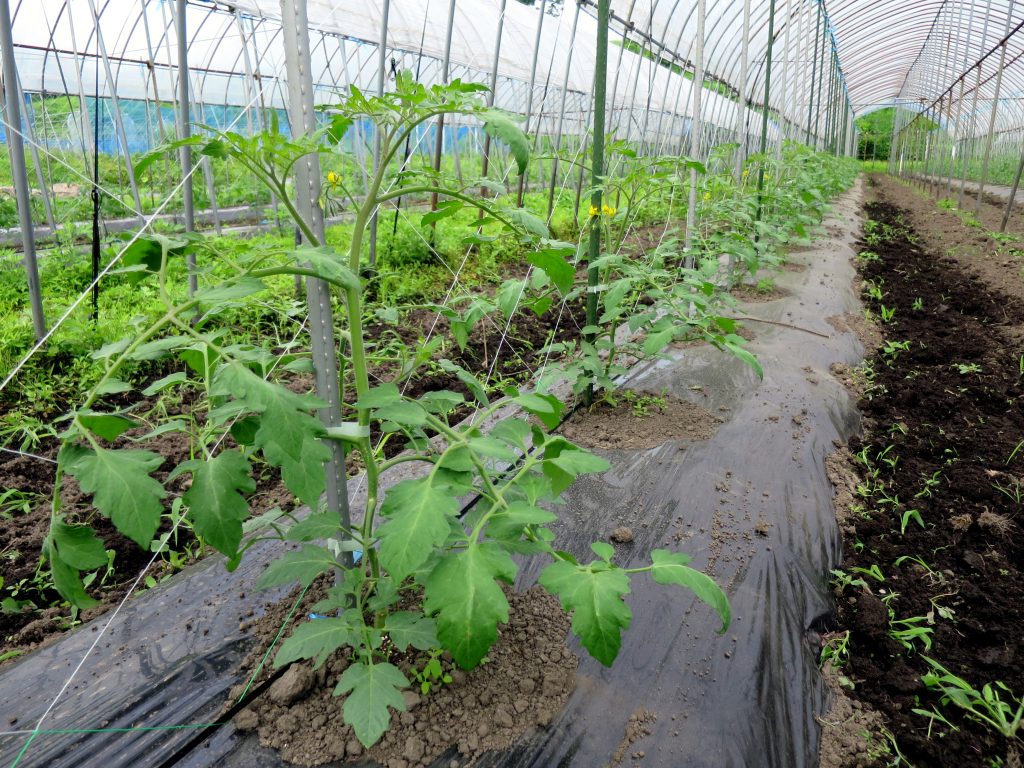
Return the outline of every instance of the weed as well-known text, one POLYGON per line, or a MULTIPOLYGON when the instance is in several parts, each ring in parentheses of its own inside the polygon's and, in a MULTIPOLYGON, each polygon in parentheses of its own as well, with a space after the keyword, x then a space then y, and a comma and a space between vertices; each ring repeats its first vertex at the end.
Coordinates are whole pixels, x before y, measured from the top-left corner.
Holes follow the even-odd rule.
MULTIPOLYGON (((985 684, 980 691, 930 657, 923 656, 933 670, 921 677, 925 686, 941 693, 940 705, 945 706, 951 703, 963 710, 969 718, 989 727, 1007 739, 1011 740, 1010 749, 1017 750, 1013 742, 1024 721, 1024 698, 1016 697, 1008 687, 1000 681, 985 684)), ((920 713, 927 716, 927 712, 920 713)))
POLYGON ((976 373, 981 373, 982 367, 976 363, 970 363, 966 364, 962 363, 956 363, 952 366, 959 374, 964 375, 976 373))
POLYGON ((410 674, 414 682, 418 683, 421 695, 427 696, 432 689, 452 683, 453 678, 442 666, 440 659, 442 653, 441 649, 431 649, 427 658, 422 667, 412 670, 410 674))

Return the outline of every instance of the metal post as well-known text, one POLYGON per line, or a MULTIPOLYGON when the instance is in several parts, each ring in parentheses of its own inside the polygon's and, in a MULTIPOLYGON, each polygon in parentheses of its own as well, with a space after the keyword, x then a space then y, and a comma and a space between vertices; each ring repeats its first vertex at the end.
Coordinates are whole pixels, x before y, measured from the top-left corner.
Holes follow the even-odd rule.
POLYGON ((568 89, 568 81, 571 70, 572 55, 574 50, 575 38, 581 3, 577 2, 575 7, 573 20, 571 28, 570 43, 566 58, 566 64, 562 86, 562 94, 557 125, 550 180, 547 211, 547 220, 549 225, 553 212, 555 188, 557 181, 559 155, 561 144, 568 89))
MULTIPOLYGON (((768 38, 766 54, 765 82, 762 119, 762 131, 760 149, 762 156, 766 152, 767 144, 767 134, 772 62, 772 51, 774 34, 775 0, 770 0, 769 9, 769 15, 768 38)), ((756 220, 760 220, 764 182, 764 162, 759 166, 757 186, 758 192, 756 220)))
POLYGON ((789 11, 789 0, 783 0, 785 4, 785 26, 783 30, 783 58, 780 118, 780 134, 776 152, 776 157, 780 159, 784 141, 789 138, 788 104, 789 94, 789 75, 790 43, 791 37, 790 33, 791 19, 789 11))
POLYGON ((1005 232, 1010 214, 1012 209, 1016 203, 1016 196, 1024 167, 1024 151, 1022 151, 1020 160, 1017 168, 1012 186, 1002 218, 1000 228, 1000 232, 1005 232))
POLYGON ((813 117, 814 116, 815 88, 817 84, 818 42, 819 25, 818 21, 820 17, 821 8, 820 3, 816 5, 818 17, 815 21, 814 53, 812 59, 812 71, 809 92, 809 99, 805 143, 809 145, 811 141, 813 117))
POLYGON ((951 136, 951 142, 949 172, 946 175, 946 195, 951 194, 952 188, 952 183, 956 169, 956 162, 959 156, 958 145, 958 138, 960 131, 961 114, 963 105, 963 95, 965 87, 965 78, 961 76, 959 94, 956 99, 957 109, 957 115, 953 125, 953 132, 951 136))
POLYGON ((747 106, 748 102, 747 83, 749 76, 750 4, 751 0, 744 0, 743 9, 740 71, 739 82, 739 101, 737 111, 738 123, 739 145, 737 149, 735 172, 737 185, 742 177, 742 170, 747 154, 748 132, 748 121, 747 106))
MULTIPOLYGON (((364 192, 369 190, 369 176, 366 159, 366 143, 361 121, 357 121, 354 126, 354 135, 353 142, 357 163, 361 171, 364 192)), ((339 48, 344 64, 344 70, 347 86, 351 87, 353 81, 349 66, 350 60, 348 56, 345 38, 339 36, 338 40, 339 48)))
MULTIPOLYGON (((977 112, 978 98, 980 89, 982 68, 980 60, 976 66, 976 80, 972 97, 972 104, 968 119, 972 121, 977 112)), ((962 209, 969 163, 966 153, 964 153, 959 193, 957 205, 958 209, 962 209)), ((987 40, 987 32, 991 15, 992 4, 992 0, 988 0, 986 8, 986 12, 981 39, 983 41, 987 40)))
MULTIPOLYGON (((450 71, 450 58, 455 12, 455 0, 449 0, 448 21, 442 65, 441 82, 447 85, 449 79, 450 71)), ((440 171, 444 140, 444 117, 443 113, 437 117, 433 165, 436 174, 440 171)), ((438 192, 433 192, 431 196, 431 211, 437 210, 438 192)))
MULTIPOLYGON (((386 73, 386 50, 390 4, 390 0, 383 0, 382 9, 381 25, 379 34, 377 84, 377 96, 383 96, 386 73)), ((378 219, 378 212, 374 211, 370 221, 369 252, 369 264, 372 269, 376 267, 378 219)), ((374 145, 372 171, 376 173, 381 160, 381 138, 379 129, 375 128, 374 133, 374 145)), ((303 15, 305 15, 305 0, 288 0, 290 2, 303 4, 303 15)), ((283 4, 286 0, 282 0, 283 4)))
MULTIPOLYGON (((582 141, 582 145, 579 153, 580 161, 575 194, 574 213, 578 220, 578 216, 580 208, 585 174, 585 163, 583 160, 587 154, 590 133, 587 132, 586 128, 591 122, 594 106, 594 98, 586 98, 587 110, 581 125, 582 141)), ((592 79, 592 85, 591 92, 593 92, 594 84, 596 80, 596 73, 592 79)))
POLYGON ((987 177, 999 102, 1007 49, 1007 42, 1005 38, 1009 34, 1010 24, 1014 9, 1014 2, 1011 0, 1007 16, 1003 42, 1001 46, 1000 56, 993 97, 988 130, 983 158, 981 174, 974 213, 979 215, 985 186, 987 181, 987 177))
MULTIPOLYGON (((598 300, 599 268, 592 264, 600 257, 602 246, 602 234, 603 230, 602 211, 604 163, 605 105, 607 81, 607 59, 610 0, 598 0, 598 19, 595 57, 593 131, 591 182, 593 190, 591 200, 592 213, 589 220, 588 285, 586 300, 586 318, 588 327, 596 327, 598 318, 598 300)), ((589 384, 584 398, 589 406, 593 401, 593 385, 589 384)), ((587 343, 594 344, 594 333, 586 335, 587 343)))
MULTIPOLYGON (((532 59, 530 80, 528 87, 525 130, 528 134, 531 128, 531 123, 536 75, 541 37, 546 10, 546 0, 541 0, 540 9, 536 33, 532 59)), ((519 175, 517 193, 517 207, 522 207, 525 188, 526 176, 525 172, 519 175)), ((603 131, 600 138, 603 147, 603 131)))
POLYGON ((27 112, 24 124, 25 135, 29 143, 29 150, 31 154, 43 204, 45 217, 53 235, 57 234, 57 227, 51 203, 49 190, 44 177, 42 164, 38 150, 38 144, 33 126, 34 116, 30 103, 26 101, 20 82, 16 81, 19 105, 25 107, 27 112))
MULTIPOLYGON (((507 0, 500 0, 499 15, 489 84, 490 88, 486 101, 488 107, 493 107, 496 95, 499 61, 501 46, 504 18, 507 0)), ((488 174, 491 146, 491 138, 490 134, 485 133, 482 157, 481 178, 486 179, 488 174)), ((486 187, 481 187, 481 197, 488 197, 488 191, 486 187)), ((478 214, 483 218, 483 209, 478 214)))
MULTIPOLYGON (((179 139, 188 139, 191 134, 191 118, 186 17, 187 0, 176 0, 175 15, 175 23, 177 42, 178 94, 179 139)), ((194 232, 194 211, 191 146, 185 145, 179 150, 182 176, 183 210, 185 232, 194 232)), ((191 297, 198 288, 198 281, 194 254, 190 253, 187 255, 188 277, 188 292, 191 297)))
MULTIPOLYGON (((94 0, 89 0, 91 10, 95 25, 95 33, 107 84, 110 94, 111 103, 115 126, 121 146, 125 162, 128 179, 140 224, 145 224, 140 196, 134 172, 128 152, 128 145, 127 136, 125 131, 115 84, 102 34, 100 19, 94 0)), ((98 103, 99 94, 97 93, 96 98, 98 103)))
POLYGON ((831 149, 830 144, 830 135, 835 82, 834 53, 830 47, 829 51, 828 72, 828 85, 826 98, 824 102, 824 122, 822 138, 822 149, 827 152, 831 149))
POLYGON ((46 333, 46 325, 44 316, 36 255, 29 189, 22 133, 21 106, 18 99, 17 72, 14 55, 9 0, 0 0, 0 55, 2 59, 5 117, 13 183, 15 188, 23 248, 23 260, 25 265, 33 325, 36 341, 41 341, 46 333))
MULTIPOLYGON (((702 126, 702 98, 704 74, 704 45, 706 10, 706 0, 697 0, 697 19, 693 44, 695 49, 694 58, 694 76, 692 82, 691 140, 689 154, 692 160, 699 160, 702 152, 701 140, 702 126)), ((696 227, 697 187, 698 174, 696 168, 690 167, 689 172, 689 182, 688 199, 684 238, 685 265, 689 268, 694 267, 695 259, 691 251, 693 244, 693 235, 696 227)))
MULTIPOLYGON (((314 108, 306 0, 281 0, 290 123, 296 135, 310 134, 316 127, 314 108)), ((312 357, 316 374, 317 394, 327 405, 318 412, 326 427, 336 427, 342 424, 341 397, 329 287, 324 280, 307 278, 306 282, 312 357)), ((320 206, 321 179, 319 157, 314 152, 295 165, 294 172, 297 209, 322 243, 324 236, 323 212, 320 206)), ((347 531, 351 524, 348 503, 345 467, 344 443, 337 440, 328 440, 331 456, 326 466, 326 501, 328 511, 338 510, 342 529, 347 531)), ((343 562, 346 566, 351 565, 351 554, 345 552, 343 562)))

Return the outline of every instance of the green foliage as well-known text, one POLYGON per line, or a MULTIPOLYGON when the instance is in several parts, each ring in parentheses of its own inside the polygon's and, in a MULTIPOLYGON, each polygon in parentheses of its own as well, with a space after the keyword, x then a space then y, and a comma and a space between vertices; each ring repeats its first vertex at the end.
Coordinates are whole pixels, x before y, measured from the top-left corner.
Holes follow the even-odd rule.
MULTIPOLYGON (((143 237, 134 244, 117 276, 125 295, 145 296, 146 311, 87 342, 105 342, 89 361, 88 391, 63 421, 51 530, 44 553, 57 591, 76 607, 92 604, 80 572, 103 567, 109 557, 88 527, 69 523, 61 506, 62 476, 73 475, 99 511, 142 547, 153 548, 169 491, 189 482, 170 510, 236 567, 257 536, 296 542, 262 573, 257 586, 308 585, 326 573, 337 579, 315 609, 328 617, 301 623, 279 649, 275 665, 310 659, 318 666, 341 648, 349 663, 336 688, 346 720, 366 746, 380 739, 410 682, 397 665, 401 652, 427 654, 415 682, 445 683, 441 651, 466 670, 482 663, 510 616, 506 591, 517 576, 517 555, 545 558, 540 581, 572 615, 573 632, 601 664, 612 664, 631 621, 631 580, 644 574, 666 588, 684 588, 711 607, 726 628, 731 615, 725 594, 683 554, 655 549, 647 566, 621 568, 609 544, 592 544, 596 559, 584 564, 554 546, 555 507, 580 475, 606 471, 607 461, 552 433, 570 405, 547 392, 547 378, 530 391, 484 381, 444 354, 467 347, 477 324, 526 310, 541 315, 586 299, 578 246, 550 236, 544 195, 528 198, 525 210, 477 192, 488 180, 454 178, 449 169, 402 161, 402 149, 418 128, 448 113, 479 124, 510 152, 513 173, 525 169, 532 144, 515 119, 486 106, 479 84, 420 85, 401 72, 391 93, 372 98, 353 88, 342 102, 323 113, 322 127, 310 137, 225 132, 173 142, 137 163, 138 174, 155 173, 171 151, 189 144, 197 154, 239 169, 279 200, 307 244, 297 249, 283 237, 245 243, 214 237, 143 237), (324 403, 285 386, 280 371, 309 371, 311 361, 280 334, 260 344, 238 326, 262 332, 261 302, 302 317, 304 309, 289 298, 295 276, 325 280, 337 313, 344 424, 328 431, 315 415, 324 403), (295 165, 314 154, 329 169, 322 204, 351 214, 353 221, 321 240, 297 210, 289 180, 295 165), (367 489, 353 525, 342 526, 338 511, 321 507, 331 440, 358 456, 367 489), (369 221, 384 202, 423 200, 435 193, 440 205, 378 242, 379 271, 364 282, 369 221), (349 126, 369 119, 379 130, 382 161, 368 177, 368 196, 356 198, 342 169, 355 167, 345 147, 349 126), (412 297, 447 320, 451 337, 415 346, 398 333, 401 309, 372 301, 383 295, 412 297), (250 507, 257 471, 277 468, 288 491, 312 511, 299 523, 282 509, 254 518, 250 507), (434 302, 432 266, 450 261, 474 267, 490 289, 434 302), (453 375, 468 394, 438 389, 415 398, 403 395, 396 381, 424 367, 453 375), (170 430, 186 434, 190 457, 171 469, 146 444, 170 430), (186 254, 196 254, 200 289, 192 298, 181 289, 186 254), (381 475, 401 461, 417 469, 384 492, 381 475), (531 266, 528 276, 502 280, 498 265, 513 258, 531 266), (174 398, 192 405, 187 416, 169 417, 166 402, 174 398), (370 375, 398 369, 396 380, 370 388, 370 375), (387 459, 382 445, 400 440, 409 452, 387 459), (141 396, 158 399, 157 405, 113 407, 141 396), (369 317, 386 329, 379 338, 363 331, 369 317), (463 499, 477 500, 463 515, 463 499)), ((683 157, 645 157, 624 142, 608 139, 616 172, 603 181, 604 210, 579 212, 570 196, 558 196, 556 212, 573 237, 591 222, 600 225, 607 249, 591 266, 599 270, 598 319, 578 345, 552 343, 547 349, 578 394, 591 385, 610 396, 628 359, 653 359, 672 341, 702 339, 738 357, 760 375, 760 367, 738 336, 716 257, 723 251, 735 257, 735 275, 771 261, 773 249, 806 236, 851 172, 848 166, 790 147, 783 162, 756 156, 749 165, 771 181, 759 194, 722 168, 728 147, 706 164, 683 157), (667 236, 648 260, 623 250, 629 231, 682 213, 693 174, 700 184, 703 227, 689 250, 667 236)))
POLYGON ((591 546, 600 559, 584 565, 562 560, 551 564, 541 573, 540 582, 547 590, 558 596, 563 608, 572 614, 572 629, 592 656, 609 667, 619 652, 622 632, 629 628, 633 614, 623 598, 630 592, 630 579, 627 573, 610 562, 613 553, 611 545, 600 543, 591 546))
MULTIPOLYGON (((991 728, 1008 739, 1015 739, 1024 721, 1024 698, 1017 697, 1001 680, 991 684, 986 683, 980 691, 933 659, 924 657, 933 670, 921 678, 926 686, 941 693, 940 704, 944 706, 951 703, 965 711, 968 717, 991 728)), ((931 715, 926 711, 915 709, 916 714, 931 715)))

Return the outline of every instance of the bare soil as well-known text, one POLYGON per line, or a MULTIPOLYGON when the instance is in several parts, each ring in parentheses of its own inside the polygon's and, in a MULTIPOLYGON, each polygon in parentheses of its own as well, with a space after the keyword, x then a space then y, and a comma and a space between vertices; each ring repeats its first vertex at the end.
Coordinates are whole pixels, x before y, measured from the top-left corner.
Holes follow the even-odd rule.
MULTIPOLYGON (((21 490, 44 498, 33 505, 27 513, 19 512, 0 519, 0 550, 7 555, 0 560, 0 578, 7 589, 21 584, 15 599, 32 602, 19 610, 0 610, 0 633, 5 651, 27 652, 70 629, 74 623, 44 570, 37 576, 40 551, 49 532, 50 517, 49 498, 53 491, 55 464, 35 458, 0 452, 0 488, 21 490)), ((61 508, 67 520, 73 523, 90 523, 108 550, 114 550, 113 569, 108 575, 100 572, 88 591, 100 604, 80 613, 76 619, 83 621, 100 615, 122 599, 153 555, 118 532, 108 519, 95 513, 89 496, 82 493, 73 477, 65 476, 62 483, 61 508)), ((156 560, 146 574, 158 583, 203 555, 189 526, 179 526, 164 553, 156 560)), ((267 467, 257 479, 257 490, 249 499, 254 516, 276 507, 288 508, 295 500, 281 483, 279 471, 267 467)), ((190 457, 188 437, 180 433, 169 433, 147 441, 145 447, 164 456, 166 460, 152 475, 162 482, 176 465, 190 457)), ((129 448, 130 440, 147 430, 141 428, 130 430, 115 443, 115 447, 129 448)), ((167 486, 173 491, 185 492, 187 479, 183 476, 167 486)), ((155 537, 171 530, 174 522, 166 515, 155 537)), ((51 445, 40 452, 44 458, 56 458, 57 446, 51 445)))
POLYGON ((742 283, 730 290, 730 294, 739 301, 746 303, 764 303, 782 298, 790 294, 785 289, 773 284, 769 287, 765 288, 760 288, 755 284, 742 283))
POLYGON ((720 419, 698 405, 670 394, 660 396, 654 393, 627 390, 616 393, 615 404, 603 401, 590 408, 581 408, 561 427, 561 432, 570 440, 586 448, 609 449, 642 450, 656 447, 670 440, 684 439, 695 440, 709 439, 721 423, 720 419))
MULTIPOLYGON (((945 246, 967 240, 963 224, 925 215, 916 195, 888 179, 878 179, 866 213, 904 233, 881 244, 861 245, 881 258, 859 264, 863 276, 885 287, 884 305, 897 311, 884 329, 888 339, 912 343, 894 360, 876 353, 870 357, 875 376, 859 402, 865 418, 864 436, 850 441, 849 456, 864 450, 896 505, 893 510, 876 494, 867 500, 856 493, 855 484, 869 479, 863 463, 834 458, 829 468, 848 478, 837 485, 853 513, 840 520, 844 541, 842 570, 880 568, 885 582, 867 576, 868 588, 853 585, 838 594, 838 629, 850 631, 851 658, 842 671, 856 686, 849 697, 878 711, 910 764, 925 766, 974 766, 1008 758, 1009 742, 924 686, 921 676, 931 670, 922 656, 932 657, 977 688, 1001 680, 1019 697, 1024 693, 1024 671, 1019 662, 1024 649, 1024 581, 1024 543, 1019 534, 1022 507, 1013 494, 1024 480, 1024 456, 1013 452, 1024 434, 1024 379, 1019 368, 1024 301, 1014 289, 1015 269, 994 275, 993 283, 966 250, 950 256, 945 246), (918 617, 930 631, 930 650, 917 640, 909 650, 892 636, 891 616, 901 619, 918 617), (929 735, 929 720, 911 710, 936 706, 957 730, 936 722, 929 735), (910 509, 918 510, 925 527, 911 521, 901 534, 901 515, 910 509), (920 558, 897 565, 900 556, 920 558), (890 463, 875 458, 885 450, 890 463)), ((881 757, 868 763, 848 754, 849 760, 828 765, 882 765, 881 757)), ((876 314, 880 305, 865 297, 865 301, 876 314)))
MULTIPOLYGON (((333 697, 333 687, 350 662, 344 649, 337 652, 317 671, 308 664, 293 664, 269 688, 235 716, 234 725, 239 730, 257 732, 261 745, 279 750, 282 758, 289 763, 309 766, 368 758, 388 768, 419 768, 447 754, 461 766, 490 750, 506 749, 527 732, 547 726, 564 705, 574 686, 578 659, 565 643, 571 621, 556 599, 538 586, 521 593, 506 590, 510 604, 510 622, 501 629, 498 642, 489 652, 486 663, 468 672, 455 668, 447 655, 442 657, 443 666, 453 679, 450 684, 432 687, 426 695, 410 690, 405 695, 408 712, 392 714, 392 725, 378 744, 366 753, 342 718, 343 699, 333 697)), ((242 667, 249 677, 284 624, 299 593, 290 599, 268 606, 266 614, 252 625, 258 641, 242 667)), ((323 582, 305 596, 295 616, 303 617, 315 601, 323 596, 323 582)), ((410 655, 393 661, 411 678, 412 669, 421 668, 425 659, 410 655)), ((268 664, 255 679, 258 683, 272 676, 268 664)), ((244 685, 232 691, 232 701, 242 696, 244 685)))
MULTIPOLYGON (((950 257, 966 271, 966 276, 977 278, 987 286, 1024 301, 1024 212, 1019 205, 1012 211, 1006 232, 1013 238, 1005 242, 993 234, 998 232, 1006 201, 986 194, 976 217, 980 227, 966 225, 959 212, 939 207, 937 203, 940 199, 957 201, 958 187, 955 183, 952 196, 947 198, 945 186, 940 189, 940 197, 936 198, 931 187, 923 191, 919 186, 885 175, 872 176, 874 193, 880 201, 892 202, 900 207, 908 224, 918 233, 922 247, 934 254, 950 257)), ((974 214, 976 198, 968 191, 963 200, 963 212, 974 214)))
MULTIPOLYGON (((15 598, 26 602, 22 610, 0 610, 0 634, 5 652, 26 652, 75 625, 67 607, 62 603, 45 570, 37 577, 38 557, 49 530, 50 504, 58 445, 52 439, 35 452, 37 459, 0 450, 0 491, 12 489, 28 495, 29 511, 0 517, 0 579, 7 595, 15 585, 23 584, 15 598)), ((473 329, 463 350, 449 339, 443 355, 483 379, 521 383, 528 381, 542 360, 539 352, 547 343, 577 339, 584 310, 581 304, 553 308, 540 317, 528 311, 518 311, 510 324, 497 315, 486 318, 473 329)), ((90 499, 79 491, 74 478, 64 477, 62 506, 70 522, 91 522, 107 548, 115 552, 112 572, 94 581, 88 591, 101 604, 77 616, 78 621, 98 616, 121 600, 152 556, 116 531, 108 520, 95 514, 90 499)), ((385 343, 391 335, 397 336, 413 350, 429 336, 450 334, 447 320, 428 310, 414 310, 397 326, 380 323, 367 328, 368 344, 385 343)), ((294 507, 294 498, 280 482, 280 472, 266 467, 249 506, 257 516, 273 507, 294 507)), ((145 448, 164 455, 166 461, 153 475, 162 482, 174 467, 191 456, 187 436, 170 432, 145 443, 145 448)), ((430 367, 414 375, 403 387, 410 398, 442 388, 462 392, 471 401, 471 394, 455 375, 430 367)), ((201 555, 188 526, 178 527, 172 549, 185 555, 172 566, 169 556, 160 557, 147 574, 158 582, 201 555)), ((308 392, 314 387, 310 376, 290 376, 286 384, 296 391, 308 392)), ((389 381, 397 375, 393 364, 371 371, 376 380, 389 381)), ((133 403, 130 394, 108 397, 105 405, 115 408, 133 403)), ((385 454, 394 456, 406 447, 403 440, 392 440, 385 444, 385 454)), ((114 446, 125 447, 146 429, 130 430, 114 446)), ((358 455, 349 454, 347 463, 350 474, 361 469, 358 455)), ((191 403, 187 399, 169 416, 187 416, 191 403)), ((139 389, 172 369, 163 368, 148 375, 139 389)), ((144 412, 157 404, 156 398, 143 401, 135 412, 144 412)), ((451 415, 455 422, 470 413, 469 405, 451 415)), ((157 535, 171 529, 168 517, 157 535)))

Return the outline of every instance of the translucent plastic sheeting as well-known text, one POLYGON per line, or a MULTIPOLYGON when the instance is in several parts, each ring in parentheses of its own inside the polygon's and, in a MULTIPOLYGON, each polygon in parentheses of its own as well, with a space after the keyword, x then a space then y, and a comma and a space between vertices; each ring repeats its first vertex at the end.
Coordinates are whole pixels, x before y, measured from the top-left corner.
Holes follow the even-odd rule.
MULTIPOLYGON (((120 99, 172 100, 177 82, 174 4, 157 0, 107 0, 96 6, 99 24, 94 21, 92 0, 21 0, 14 13, 14 38, 22 87, 25 92, 107 96, 114 90, 120 99), (113 82, 107 81, 102 59, 104 49, 111 66, 113 82)), ((231 7, 205 2, 186 6, 191 92, 196 103, 282 108, 285 103, 285 66, 279 2, 242 0, 231 7)), ((312 70, 317 102, 332 103, 351 83, 370 92, 376 89, 382 0, 309 0, 312 70)), ((567 5, 559 16, 545 15, 537 48, 537 69, 534 81, 534 111, 548 117, 546 132, 552 132, 559 102, 547 94, 561 92, 567 71, 572 118, 563 128, 567 134, 584 132, 595 63, 596 20, 584 7, 573 34, 574 11, 567 5)), ((673 115, 661 126, 663 135, 677 138, 688 133, 692 79, 615 44, 623 39, 613 33, 610 60, 619 73, 609 99, 612 109, 628 108, 673 115)), ((423 82, 435 82, 441 78, 440 62, 446 45, 448 3, 443 0, 392 0, 389 13, 386 65, 418 71, 423 82)), ((497 106, 523 114, 527 109, 540 10, 509 0, 505 6, 498 69, 497 106)), ((457 0, 451 42, 452 77, 489 83, 501 10, 494 0, 457 0)), ((705 120, 729 130, 738 124, 739 101, 708 90, 703 95, 705 120)), ((748 108, 746 118, 753 134, 760 134, 759 114, 748 108)))
MULTIPOLYGON (((851 288, 856 194, 845 196, 836 208, 845 218, 831 221, 832 240, 793 255, 807 269, 782 273, 776 282, 792 296, 745 309, 756 316, 816 331, 750 323, 757 335, 750 346, 765 367, 763 382, 739 361, 706 347, 673 352, 673 358, 637 370, 630 385, 690 399, 725 419, 712 438, 699 442, 671 441, 651 450, 610 452, 613 469, 598 478, 584 478, 570 490, 557 532, 560 545, 580 556, 618 525, 629 524, 637 537, 631 547, 618 550, 622 565, 645 563, 652 547, 686 550, 728 590, 735 620, 726 635, 718 636, 713 612, 687 593, 636 580, 629 601, 635 617, 615 666, 606 669, 582 653, 576 690, 556 722, 505 752, 484 758, 488 766, 596 766, 605 764, 622 738, 629 714, 644 706, 658 716, 651 735, 631 747, 645 752, 644 765, 730 768, 744 766, 791 768, 816 765, 819 731, 814 717, 825 710, 828 698, 816 670, 817 638, 813 631, 832 606, 826 578, 837 561, 839 538, 823 459, 857 427, 857 412, 847 392, 828 372, 833 362, 856 363, 862 351, 852 334, 836 332, 825 318, 859 310, 851 288)), ((238 621, 281 593, 252 593, 250 584, 278 549, 268 544, 251 549, 238 572, 227 575, 216 557, 131 601, 101 640, 84 669, 48 712, 43 729, 84 729, 81 733, 38 734, 21 758, 21 768, 203 766, 258 768, 280 765, 278 755, 227 725, 206 737, 191 729, 160 729, 214 720, 239 676, 234 666, 249 646, 238 621)), ((3 727, 32 729, 107 620, 102 618, 0 672, 0 701, 5 702, 3 727)), ((26 734, 0 736, 0 764, 9 766, 26 744, 26 734)), ((536 578, 539 563, 527 563, 520 575, 523 586, 536 578)))

